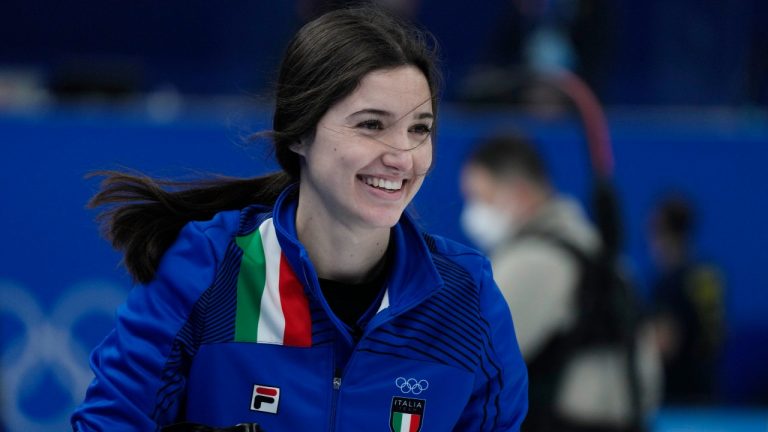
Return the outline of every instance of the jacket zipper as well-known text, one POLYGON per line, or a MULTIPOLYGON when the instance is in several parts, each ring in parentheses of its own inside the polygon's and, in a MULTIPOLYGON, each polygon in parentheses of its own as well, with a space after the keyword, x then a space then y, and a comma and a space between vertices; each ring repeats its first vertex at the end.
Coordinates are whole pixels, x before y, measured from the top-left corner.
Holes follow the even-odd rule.
MULTIPOLYGON (((334 365, 334 370, 332 384, 332 401, 329 431, 332 432, 336 430, 337 407, 340 390, 342 383, 342 378, 352 366, 357 351, 356 347, 351 353, 343 370, 338 369, 334 365)), ((358 343, 376 328, 393 319, 394 318, 390 316, 372 326, 370 321, 357 343, 358 343)), ((416 302, 401 310, 400 313, 405 312, 416 306, 425 300, 428 296, 418 302, 416 302)))
POLYGON ((341 371, 339 369, 335 369, 334 371, 332 383, 332 401, 330 421, 329 427, 329 431, 334 431, 335 429, 337 406, 340 388, 342 383, 341 371))
MULTIPOLYGON (((351 364, 356 352, 356 347, 352 352, 343 371, 339 370, 334 363, 334 370, 332 384, 332 401, 329 428, 329 432, 336 431, 337 404, 342 383, 342 377, 351 364)), ((357 342, 358 343, 363 339, 375 328, 393 319, 393 315, 388 317, 371 325, 376 320, 376 316, 371 320, 357 342)), ((435 293, 431 293, 421 298, 412 302, 400 310, 399 315, 417 306, 435 293)), ((306 285, 312 286, 308 276, 305 264, 302 269, 306 285)), ((328 305, 323 301, 323 307, 333 322, 333 315, 328 305)))

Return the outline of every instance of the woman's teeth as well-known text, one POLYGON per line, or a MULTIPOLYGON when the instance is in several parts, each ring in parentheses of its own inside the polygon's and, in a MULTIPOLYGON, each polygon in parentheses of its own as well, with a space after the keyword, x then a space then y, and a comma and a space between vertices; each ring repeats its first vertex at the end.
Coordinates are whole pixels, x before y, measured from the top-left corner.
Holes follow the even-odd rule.
POLYGON ((400 190, 402 187, 403 181, 402 179, 393 181, 380 178, 372 177, 362 177, 362 180, 368 185, 387 190, 392 191, 400 190))

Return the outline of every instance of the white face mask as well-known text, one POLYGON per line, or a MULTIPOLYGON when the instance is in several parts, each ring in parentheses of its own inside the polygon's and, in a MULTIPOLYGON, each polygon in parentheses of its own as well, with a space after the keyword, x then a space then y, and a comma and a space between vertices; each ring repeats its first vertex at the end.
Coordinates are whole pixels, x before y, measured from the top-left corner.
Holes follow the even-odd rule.
POLYGON ((463 229, 469 238, 485 251, 490 252, 506 238, 516 229, 514 221, 512 216, 490 204, 477 201, 468 201, 464 207, 461 216, 461 224, 463 229))

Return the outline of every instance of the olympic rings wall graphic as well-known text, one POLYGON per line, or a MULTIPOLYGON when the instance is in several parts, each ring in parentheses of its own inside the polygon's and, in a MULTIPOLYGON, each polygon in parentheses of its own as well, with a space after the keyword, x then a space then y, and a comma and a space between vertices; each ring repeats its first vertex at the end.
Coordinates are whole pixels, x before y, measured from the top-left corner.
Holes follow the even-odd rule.
MULTIPOLYGON (((93 347, 84 345, 76 333, 76 327, 80 321, 97 315, 109 322, 113 321, 116 308, 125 298, 126 290, 113 283, 101 281, 84 281, 67 288, 51 307, 44 309, 30 291, 11 281, 0 279, 0 318, 6 322, 15 321, 22 331, 11 334, 0 333, 4 337, 0 339, 0 417, 10 432, 69 430, 69 415, 83 397, 86 389, 92 379, 92 373, 88 366, 88 354, 93 347), (49 383, 53 377, 60 391, 64 391, 65 397, 59 399, 59 406, 51 406, 50 398, 42 397, 35 401, 33 413, 21 402, 32 393, 45 395, 47 389, 38 388, 49 383)), ((104 337, 109 329, 104 327, 103 331, 104 337)))

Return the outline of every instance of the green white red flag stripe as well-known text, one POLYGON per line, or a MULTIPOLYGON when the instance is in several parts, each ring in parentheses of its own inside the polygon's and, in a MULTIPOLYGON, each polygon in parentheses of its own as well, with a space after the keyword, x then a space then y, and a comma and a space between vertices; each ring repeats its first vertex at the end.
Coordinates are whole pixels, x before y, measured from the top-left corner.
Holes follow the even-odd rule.
POLYGON ((257 230, 248 235, 236 238, 236 242, 243 252, 237 284, 237 301, 235 335, 235 341, 298 346, 311 346, 311 321, 308 302, 301 284, 283 254, 276 236, 272 218, 264 221, 257 230))
POLYGON ((395 432, 418 432, 421 420, 421 416, 417 414, 412 414, 397 412, 393 412, 393 425, 395 432))

